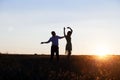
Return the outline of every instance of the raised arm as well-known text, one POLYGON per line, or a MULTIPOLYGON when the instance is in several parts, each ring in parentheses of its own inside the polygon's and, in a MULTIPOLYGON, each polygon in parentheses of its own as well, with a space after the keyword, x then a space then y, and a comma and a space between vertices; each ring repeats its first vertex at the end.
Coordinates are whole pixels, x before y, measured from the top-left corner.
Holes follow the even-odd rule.
POLYGON ((64 29, 64 36, 66 36, 65 31, 65 26, 64 29))
POLYGON ((74 31, 69 27, 66 27, 71 30, 71 33, 74 31))

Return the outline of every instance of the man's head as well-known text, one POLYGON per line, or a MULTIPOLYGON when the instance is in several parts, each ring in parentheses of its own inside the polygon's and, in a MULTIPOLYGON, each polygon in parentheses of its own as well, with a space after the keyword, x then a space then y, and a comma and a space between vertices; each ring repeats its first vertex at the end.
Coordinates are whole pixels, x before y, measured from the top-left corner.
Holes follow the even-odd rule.
POLYGON ((56 35, 55 31, 53 31, 51 32, 52 36, 56 36, 56 35))

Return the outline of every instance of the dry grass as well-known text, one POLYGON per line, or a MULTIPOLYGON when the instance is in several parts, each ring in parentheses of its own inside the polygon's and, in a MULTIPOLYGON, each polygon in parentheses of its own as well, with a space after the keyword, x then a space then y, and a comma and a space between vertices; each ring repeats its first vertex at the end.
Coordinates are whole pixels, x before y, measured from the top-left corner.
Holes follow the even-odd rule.
POLYGON ((39 55, 2 55, 1 53, 0 58, 0 80, 36 80, 120 80, 120 75, 119 77, 120 69, 120 56, 109 56, 102 59, 96 56, 83 55, 75 56, 71 56, 71 58, 69 62, 66 57, 67 56, 60 56, 60 61, 58 62, 57 63, 55 57, 53 61, 54 62, 49 62, 49 57, 51 56, 39 55))

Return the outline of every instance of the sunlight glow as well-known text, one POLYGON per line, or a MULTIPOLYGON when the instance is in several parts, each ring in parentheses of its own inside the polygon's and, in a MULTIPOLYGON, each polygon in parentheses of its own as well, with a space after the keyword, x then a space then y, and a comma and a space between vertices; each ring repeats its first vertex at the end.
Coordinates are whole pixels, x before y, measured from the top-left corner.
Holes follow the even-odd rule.
POLYGON ((104 57, 110 54, 111 53, 110 49, 106 48, 108 47, 102 46, 98 46, 100 47, 96 47, 96 49, 94 51, 95 54, 100 57, 104 57))
POLYGON ((109 54, 109 50, 105 48, 98 48, 100 49, 96 49, 96 54, 100 56, 104 56, 108 54, 109 54))

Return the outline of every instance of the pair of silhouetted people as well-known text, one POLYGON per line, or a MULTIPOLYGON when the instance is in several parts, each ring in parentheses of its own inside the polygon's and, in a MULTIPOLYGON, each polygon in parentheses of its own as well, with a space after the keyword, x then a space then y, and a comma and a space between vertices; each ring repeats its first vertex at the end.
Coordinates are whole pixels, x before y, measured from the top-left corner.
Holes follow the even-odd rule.
POLYGON ((41 44, 52 42, 51 49, 51 55, 50 60, 53 60, 54 54, 55 53, 56 53, 57 61, 59 61, 59 41, 57 40, 64 38, 65 36, 66 42, 67 40, 66 48, 64 49, 66 49, 65 53, 69 54, 67 55, 69 60, 71 53, 72 49, 71 36, 71 35, 73 31, 70 27, 66 27, 71 30, 67 32, 67 36, 65 32, 65 26, 64 29, 64 36, 61 36, 61 37, 56 35, 55 31, 53 31, 51 32, 52 36, 49 40, 45 42, 41 42, 41 44))

